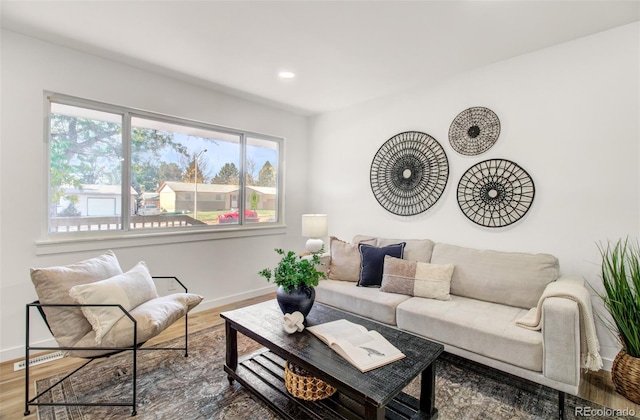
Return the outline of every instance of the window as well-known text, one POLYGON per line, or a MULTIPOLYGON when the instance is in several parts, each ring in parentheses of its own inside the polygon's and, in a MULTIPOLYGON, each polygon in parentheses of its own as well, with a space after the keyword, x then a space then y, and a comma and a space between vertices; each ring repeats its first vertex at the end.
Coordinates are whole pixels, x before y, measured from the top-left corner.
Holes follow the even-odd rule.
POLYGON ((136 232, 152 230, 181 230, 235 228, 240 229, 260 225, 281 223, 282 198, 280 192, 282 139, 193 121, 53 94, 46 97, 49 108, 48 141, 49 171, 48 234, 82 235, 86 232, 97 231, 136 232))

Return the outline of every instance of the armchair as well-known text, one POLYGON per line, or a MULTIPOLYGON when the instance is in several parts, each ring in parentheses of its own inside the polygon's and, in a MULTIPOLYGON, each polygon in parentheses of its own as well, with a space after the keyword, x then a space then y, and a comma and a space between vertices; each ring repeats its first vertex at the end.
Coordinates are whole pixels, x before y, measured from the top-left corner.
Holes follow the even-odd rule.
POLYGON ((134 417, 136 413, 137 352, 147 350, 175 350, 184 351, 184 356, 188 357, 188 312, 201 302, 202 296, 189 293, 186 286, 175 277, 152 277, 145 263, 141 262, 124 274, 121 269, 114 253, 109 251, 103 255, 71 265, 46 268, 31 269, 31 275, 39 300, 26 305, 26 332, 25 361, 29 360, 31 351, 63 350, 69 356, 87 359, 83 364, 46 389, 31 397, 29 389, 30 379, 29 363, 25 363, 25 416, 30 414, 29 407, 49 405, 58 406, 130 406, 134 417), (95 360, 126 351, 131 352, 132 390, 131 400, 105 403, 87 402, 55 402, 41 401, 44 395, 95 360), (184 317, 184 346, 179 348, 143 347, 147 341, 159 334, 181 317, 184 317), (38 311, 59 346, 33 346, 30 337, 31 315, 35 307, 38 311), (162 296, 158 295, 155 281, 174 281, 184 292, 162 296))

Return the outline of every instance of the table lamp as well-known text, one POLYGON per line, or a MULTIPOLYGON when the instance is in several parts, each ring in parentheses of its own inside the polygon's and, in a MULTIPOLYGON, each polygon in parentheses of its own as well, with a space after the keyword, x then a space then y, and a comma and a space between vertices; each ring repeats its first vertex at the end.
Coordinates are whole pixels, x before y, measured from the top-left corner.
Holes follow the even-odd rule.
POLYGON ((306 243, 306 250, 313 254, 318 253, 323 248, 324 244, 322 238, 328 235, 328 220, 326 214, 302 214, 302 236, 309 238, 306 243))

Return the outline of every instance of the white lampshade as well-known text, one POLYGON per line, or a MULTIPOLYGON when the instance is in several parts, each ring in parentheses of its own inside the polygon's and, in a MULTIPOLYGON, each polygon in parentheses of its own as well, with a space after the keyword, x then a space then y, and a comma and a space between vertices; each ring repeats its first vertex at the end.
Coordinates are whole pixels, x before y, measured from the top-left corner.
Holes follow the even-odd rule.
POLYGON ((326 214, 302 214, 302 236, 312 238, 320 238, 328 235, 328 219, 326 214))
POLYGON ((306 249, 312 253, 317 253, 323 248, 324 244, 321 238, 327 236, 328 232, 328 219, 326 214, 304 214, 302 217, 302 236, 310 238, 306 243, 306 249))

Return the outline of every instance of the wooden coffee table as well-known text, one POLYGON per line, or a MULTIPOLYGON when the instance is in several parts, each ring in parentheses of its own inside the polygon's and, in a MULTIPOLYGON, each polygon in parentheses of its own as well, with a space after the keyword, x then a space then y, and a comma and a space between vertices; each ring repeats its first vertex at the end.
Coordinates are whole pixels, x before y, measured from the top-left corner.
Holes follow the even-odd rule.
POLYGON ((435 391, 435 361, 444 349, 442 345, 316 302, 305 322, 309 326, 340 319, 346 319, 380 333, 405 354, 405 358, 365 373, 359 371, 312 334, 306 331, 289 335, 283 329, 283 314, 274 300, 222 313, 221 317, 225 319, 226 335, 226 363, 224 367, 230 383, 235 380, 261 399, 284 418, 295 419, 363 418, 368 419, 401 418, 428 419, 437 417, 437 411, 434 405, 435 391), (298 399, 289 394, 284 383, 284 366, 287 359, 338 389, 334 395, 326 399, 312 402, 298 399), (237 349, 237 335, 238 331, 266 347, 247 356, 239 363, 237 349), (421 377, 420 400, 410 396, 401 391, 420 373, 421 377))

